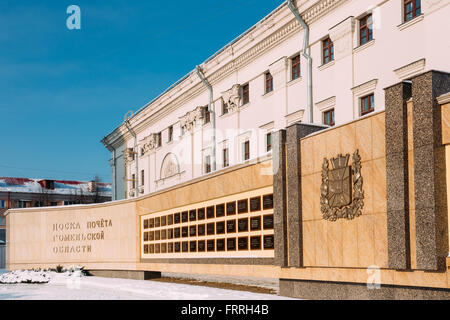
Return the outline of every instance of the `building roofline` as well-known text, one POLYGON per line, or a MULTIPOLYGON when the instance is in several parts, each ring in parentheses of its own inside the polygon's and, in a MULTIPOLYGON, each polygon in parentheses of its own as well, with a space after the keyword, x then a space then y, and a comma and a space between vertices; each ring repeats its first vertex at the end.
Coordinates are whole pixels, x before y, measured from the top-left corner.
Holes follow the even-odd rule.
MULTIPOLYGON (((217 51, 200 64, 202 66, 211 61, 221 53, 231 46, 236 43, 252 31, 259 25, 265 21, 284 7, 287 6, 287 1, 283 1, 280 5, 252 26, 217 51)), ((171 85, 156 97, 144 105, 135 112, 132 115, 129 119, 131 120, 150 105, 156 101, 169 91, 188 78, 194 73, 197 72, 195 68, 189 72, 171 85)), ((121 127, 123 123, 120 124, 108 134, 101 139, 101 142, 105 141, 115 132, 121 127)))

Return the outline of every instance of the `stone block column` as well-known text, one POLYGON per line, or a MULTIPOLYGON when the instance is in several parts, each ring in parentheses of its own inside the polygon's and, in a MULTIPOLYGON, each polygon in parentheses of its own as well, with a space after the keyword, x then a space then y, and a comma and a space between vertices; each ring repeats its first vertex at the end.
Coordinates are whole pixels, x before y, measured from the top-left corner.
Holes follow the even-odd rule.
POLYGON ((286 208, 287 210, 286 201, 286 130, 280 130, 273 133, 273 147, 272 151, 273 157, 272 163, 273 171, 273 190, 274 212, 274 264, 283 267, 287 266, 287 236, 286 229, 287 223, 286 208))
POLYGON ((389 268, 396 269, 406 269, 410 267, 409 224, 408 154, 407 117, 407 101, 411 96, 411 83, 402 82, 385 89, 386 155, 387 220, 388 242, 388 262, 389 268))
POLYGON ((442 133, 441 110, 436 98, 441 95, 450 91, 450 74, 436 71, 430 71, 417 76, 412 79, 413 121, 414 173, 415 205, 416 234, 417 268, 424 270, 445 270, 445 258, 448 253, 448 246, 447 235, 448 231, 447 202, 441 191, 442 177, 444 175, 440 169, 441 164, 445 158, 441 156, 445 151, 442 145, 442 133))

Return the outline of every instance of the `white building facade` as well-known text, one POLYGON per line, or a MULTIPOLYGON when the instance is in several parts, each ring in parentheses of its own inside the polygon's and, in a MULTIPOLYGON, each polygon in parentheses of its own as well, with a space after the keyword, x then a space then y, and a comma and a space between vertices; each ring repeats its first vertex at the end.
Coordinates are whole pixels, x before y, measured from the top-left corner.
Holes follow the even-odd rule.
POLYGON ((114 200, 140 196, 164 189, 228 167, 271 155, 272 133, 297 122, 320 124, 326 126, 339 125, 384 109, 384 88, 429 70, 450 71, 449 54, 450 50, 449 31, 450 0, 310 0, 285 2, 258 23, 222 49, 137 112, 130 114, 122 124, 101 141, 112 153, 111 161, 114 200), (303 24, 293 12, 298 12, 303 24), (312 59, 309 65, 307 55, 312 59))

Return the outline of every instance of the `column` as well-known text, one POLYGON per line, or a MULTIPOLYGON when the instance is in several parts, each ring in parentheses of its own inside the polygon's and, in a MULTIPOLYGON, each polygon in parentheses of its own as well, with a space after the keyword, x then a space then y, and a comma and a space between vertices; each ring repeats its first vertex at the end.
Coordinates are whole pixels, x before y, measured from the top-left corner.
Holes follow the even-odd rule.
POLYGON ((282 267, 287 266, 287 236, 286 229, 287 223, 286 208, 286 130, 280 130, 273 133, 273 161, 272 165, 273 169, 273 190, 274 212, 274 244, 275 248, 274 253, 274 265, 280 266, 282 267))
POLYGON ((388 243, 388 267, 397 270, 410 268, 409 221, 408 153, 407 116, 407 101, 411 96, 411 84, 404 82, 385 89, 385 110, 386 160, 387 219, 388 243))

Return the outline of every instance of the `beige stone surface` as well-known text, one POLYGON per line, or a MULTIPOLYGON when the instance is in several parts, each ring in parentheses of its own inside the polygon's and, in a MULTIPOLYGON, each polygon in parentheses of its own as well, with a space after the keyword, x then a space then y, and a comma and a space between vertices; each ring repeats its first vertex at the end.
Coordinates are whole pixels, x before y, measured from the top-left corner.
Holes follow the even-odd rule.
MULTIPOLYGON (((309 158, 312 154, 314 158, 317 155, 313 153, 313 144, 315 140, 313 139, 305 139, 300 141, 301 159, 304 159, 309 158)), ((320 166, 317 169, 317 162, 315 161, 302 161, 301 164, 301 169, 302 175, 309 175, 319 170, 320 166)), ((319 158, 315 159, 319 161, 320 165, 321 165, 322 161, 323 160, 319 158)))
POLYGON ((385 113, 381 112, 347 124, 318 133, 300 140, 302 156, 302 198, 303 220, 303 254, 305 266, 316 267, 366 267, 373 264, 383 267, 387 267, 387 233, 386 200, 386 171, 385 148, 385 113), (350 154, 349 166, 352 162, 352 156, 357 148, 361 157, 364 196, 364 206, 361 216, 352 220, 324 221, 320 209, 321 183, 321 174, 323 159, 335 157, 339 154, 350 154))
MULTIPOLYGON (((387 269, 386 176, 384 129, 384 112, 347 124, 300 140, 302 155, 303 255, 305 268, 284 268, 260 265, 237 265, 139 262, 141 254, 140 247, 141 219, 147 215, 158 215, 179 208, 206 204, 217 200, 237 198, 242 194, 264 193, 272 190, 271 161, 235 169, 221 175, 137 199, 97 205, 11 210, 7 217, 8 268, 13 269, 37 267, 53 267, 58 264, 66 265, 76 263, 92 269, 121 270, 137 270, 281 278, 365 283, 368 278, 368 266, 374 265, 380 267, 381 282, 386 284, 446 288, 450 287, 449 271, 437 273, 425 272, 415 270, 404 272, 387 269), (362 215, 352 220, 339 220, 334 222, 323 220, 320 210, 321 165, 324 157, 334 157, 339 153, 353 153, 355 148, 359 148, 362 159, 363 186, 366 204, 362 215), (64 241, 64 237, 73 234, 102 233, 104 238, 87 241, 64 241), (91 252, 65 252, 65 247, 91 245, 91 252), (78 223, 80 228, 70 229, 71 223, 78 223), (112 220, 111 226, 105 227, 105 220, 112 220), (100 226, 92 227, 92 222, 100 221, 100 226), (54 248, 62 247, 62 252, 53 252, 54 248)), ((447 203, 450 203, 450 144, 445 149, 446 191, 447 203)), ((414 250, 415 239, 414 220, 414 200, 410 204, 410 223, 412 262, 415 261, 414 250)), ((409 155, 410 195, 414 195, 413 182, 413 150, 410 144, 409 155)))
POLYGON ((211 178, 192 183, 164 192, 160 192, 136 199, 137 214, 140 215, 172 209, 197 203, 207 200, 211 200, 222 197, 273 185, 273 180, 271 160, 263 162, 237 169, 222 175, 215 176, 211 178))
MULTIPOLYGON (((449 246, 448 246, 450 249, 450 145, 445 145, 446 168, 446 184, 447 192, 446 190, 447 200, 447 207, 448 227, 448 231, 449 229, 448 236, 449 246)), ((447 258, 447 270, 449 270, 450 268, 450 258, 447 258)))
POLYGON ((358 266, 358 235, 357 228, 358 230, 358 225, 352 221, 344 220, 346 221, 342 221, 343 247, 343 262, 342 266, 347 267, 358 266))
POLYGON ((450 144, 450 104, 446 104, 441 106, 441 111, 442 115, 441 119, 442 123, 442 140, 444 145, 449 144, 450 144))
MULTIPOLYGON (((272 169, 270 159, 265 161, 243 166, 237 166, 235 170, 231 169, 225 173, 174 188, 141 198, 100 204, 59 207, 19 209, 10 210, 7 215, 8 241, 7 260, 9 269, 41 267, 53 267, 59 264, 64 265, 79 264, 89 268, 135 270, 141 257, 140 237, 141 233, 141 216, 175 209, 213 202, 218 199, 225 201, 243 196, 247 197, 272 193, 272 169)), ((273 234, 273 229, 247 233, 248 236, 273 234)), ((273 257, 273 250, 260 250, 259 257, 273 257)), ((235 255, 243 256, 256 255, 256 252, 236 252, 235 255)), ((259 212, 258 215, 274 213, 272 209, 259 212)), ((248 213, 249 217, 256 214, 248 213)))
MULTIPOLYGON (((331 281, 365 283, 368 281, 370 272, 367 268, 340 268, 311 267, 307 268, 280 268, 280 278, 304 280, 331 281)), ((415 286, 439 288, 449 288, 449 272, 434 273, 419 271, 398 271, 380 268, 379 272, 381 284, 405 286, 415 286)))
POLYGON ((8 267, 15 270, 19 265, 36 266, 47 266, 79 264, 89 267, 96 263, 111 264, 115 266, 130 265, 135 265, 137 260, 136 249, 138 234, 136 223, 135 203, 130 201, 95 205, 32 209, 21 209, 11 210, 7 217, 9 234, 8 251, 8 267))
POLYGON ((386 159, 383 157, 372 160, 372 176, 373 180, 372 187, 372 200, 373 198, 372 207, 373 213, 378 214, 382 214, 387 212, 386 191, 386 159))
POLYGON ((312 266, 316 265, 315 256, 315 232, 314 221, 303 221, 303 253, 304 265, 307 266, 312 266))
POLYGON ((280 278, 281 268, 276 266, 256 265, 231 265, 209 264, 187 264, 179 263, 181 264, 153 263, 140 263, 138 266, 138 270, 144 270, 157 271, 181 273, 217 275, 241 276, 248 277, 280 278))
POLYGON ((416 234, 415 217, 415 203, 414 170, 414 149, 413 142, 414 144, 413 135, 413 105, 411 100, 407 104, 407 126, 408 148, 408 180, 409 212, 409 222, 410 244, 410 261, 412 270, 417 268, 417 266, 416 234))

